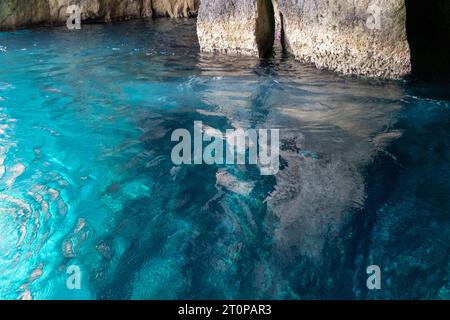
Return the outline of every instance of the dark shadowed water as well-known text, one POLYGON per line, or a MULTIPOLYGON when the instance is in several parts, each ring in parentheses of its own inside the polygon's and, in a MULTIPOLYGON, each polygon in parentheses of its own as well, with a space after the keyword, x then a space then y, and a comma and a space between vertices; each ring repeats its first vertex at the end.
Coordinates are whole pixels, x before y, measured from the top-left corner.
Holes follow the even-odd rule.
POLYGON ((267 298, 271 299, 380 298, 450 298, 450 211, 450 86, 417 82, 393 82, 357 79, 334 75, 280 56, 267 60, 199 54, 194 20, 176 21, 160 20, 111 25, 90 25, 75 33, 63 28, 43 28, 0 33, 0 298, 67 299, 158 299, 267 298), (275 176, 262 176, 256 165, 174 165, 171 160, 171 133, 180 127, 193 131, 194 120, 221 131, 234 128, 280 129, 281 169, 275 176), (368 265, 379 265, 382 272, 382 290, 369 291, 366 286, 368 265), (68 290, 66 268, 75 265, 81 270, 81 290, 68 290))

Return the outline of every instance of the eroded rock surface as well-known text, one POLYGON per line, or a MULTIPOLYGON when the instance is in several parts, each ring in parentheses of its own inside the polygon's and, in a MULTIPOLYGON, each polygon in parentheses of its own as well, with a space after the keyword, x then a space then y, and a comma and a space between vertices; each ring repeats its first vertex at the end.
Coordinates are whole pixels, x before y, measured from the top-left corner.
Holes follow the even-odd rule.
POLYGON ((411 72, 410 52, 407 40, 405 21, 406 17, 405 0, 363 0, 359 1, 347 0, 281 0, 263 1, 251 0, 239 1, 203 0, 199 13, 198 26, 198 34, 202 51, 263 55, 273 43, 273 36, 266 36, 270 32, 274 33, 277 40, 281 41, 287 51, 291 52, 299 60, 310 62, 321 68, 331 69, 346 74, 355 74, 373 77, 400 78, 411 72), (273 19, 268 18, 263 15, 273 15, 273 19), (261 27, 261 21, 266 25, 261 27), (274 21, 274 27, 270 25, 274 21), (267 8, 262 10, 257 8, 267 8))
POLYGON ((410 73, 410 54, 407 39, 405 22, 406 18, 406 9, 404 0, 362 0, 358 1, 346 0, 332 0, 328 1, 316 0, 279 0, 279 7, 283 16, 285 31, 286 44, 297 59, 314 63, 317 67, 335 70, 345 74, 357 74, 369 76, 389 78, 400 78, 410 73))
POLYGON ((272 47, 274 34, 274 22, 273 9, 269 0, 232 0, 228 1, 216 0, 203 0, 199 10, 199 15, 197 25, 197 31, 201 49, 208 52, 218 52, 234 54, 254 55, 254 56, 266 54, 272 47))
POLYGON ((183 17, 188 17, 196 15, 199 5, 199 0, 73 0, 35 0, 31 1, 27 0, 2 0, 0 3, 0 29, 12 29, 27 26, 41 24, 48 24, 61 25, 65 23, 69 15, 67 12, 67 7, 72 4, 78 4, 82 9, 82 20, 105 22, 119 20, 124 20, 149 17, 154 16, 167 16, 176 18, 183 17))
POLYGON ((34 0, 2 0, 0 4, 0 29, 9 29, 38 24, 64 24, 68 17, 67 8, 68 4, 79 4, 83 7, 81 20, 100 21, 125 20, 153 16, 165 16, 175 18, 196 16, 199 11, 197 30, 201 51, 262 56, 270 54, 274 43, 281 45, 299 60, 312 63, 319 67, 343 73, 385 78, 401 78, 411 73, 411 56, 406 33, 406 11, 405 0, 253 0, 203 0, 201 5, 199 0, 34 0))
POLYGON ((178 18, 195 16, 197 13, 200 4, 200 0, 153 0, 152 5, 153 11, 155 16, 168 16, 172 18, 178 18))

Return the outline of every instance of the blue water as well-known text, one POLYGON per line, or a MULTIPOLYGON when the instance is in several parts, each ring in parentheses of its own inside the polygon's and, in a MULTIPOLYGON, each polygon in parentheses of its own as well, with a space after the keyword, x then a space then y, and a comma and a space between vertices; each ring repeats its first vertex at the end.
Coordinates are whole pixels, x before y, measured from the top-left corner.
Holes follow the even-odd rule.
POLYGON ((448 84, 354 79, 318 70, 279 54, 269 60, 199 54, 194 20, 163 20, 107 25, 86 25, 79 33, 60 28, 43 28, 0 33, 0 299, 236 299, 331 299, 450 298, 450 220, 449 216, 450 200, 450 97, 448 84), (233 128, 279 128, 281 143, 281 170, 276 176, 262 176, 255 165, 172 165, 170 133, 179 127, 192 131, 194 120, 222 131, 233 128), (369 291, 366 286, 366 266, 378 264, 382 271, 382 290, 369 291), (68 290, 66 268, 74 265, 81 269, 81 289, 68 290))

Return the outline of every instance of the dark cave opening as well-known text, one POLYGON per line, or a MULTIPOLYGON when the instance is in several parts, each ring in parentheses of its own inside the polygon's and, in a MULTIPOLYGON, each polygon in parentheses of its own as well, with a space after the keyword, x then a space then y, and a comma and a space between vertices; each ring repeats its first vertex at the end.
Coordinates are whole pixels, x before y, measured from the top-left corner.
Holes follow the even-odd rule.
POLYGON ((434 78, 443 77, 447 78, 450 77, 450 1, 446 0, 430 0, 426 1, 414 0, 406 0, 406 7, 407 15, 406 24, 408 40, 410 47, 411 53, 412 75, 417 77, 434 78))
POLYGON ((255 32, 256 40, 260 57, 266 58, 272 55, 274 40, 275 26, 275 22, 274 9, 271 0, 257 0, 257 6, 258 16, 256 22, 256 28, 255 32))
POLYGON ((289 50, 288 49, 287 41, 285 33, 285 27, 283 14, 280 11, 280 15, 281 33, 281 38, 280 40, 283 54, 287 54, 289 50))

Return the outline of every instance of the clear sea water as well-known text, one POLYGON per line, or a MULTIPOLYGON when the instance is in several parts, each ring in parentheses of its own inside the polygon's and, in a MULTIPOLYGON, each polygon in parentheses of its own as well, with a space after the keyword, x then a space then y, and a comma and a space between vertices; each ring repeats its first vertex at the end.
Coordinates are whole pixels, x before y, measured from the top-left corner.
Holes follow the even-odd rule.
POLYGON ((81 31, 71 32, 64 28, 40 28, 0 33, 0 299, 260 299, 330 299, 450 298, 450 85, 418 81, 380 81, 346 77, 319 70, 277 53, 271 60, 199 54, 194 20, 163 20, 105 25, 85 25, 81 31), (172 131, 180 127, 192 130, 194 120, 220 130, 235 128, 280 128, 282 168, 276 176, 261 176, 257 167, 249 165, 194 165, 174 166, 170 160, 172 131), (375 264, 382 269, 382 290, 369 291, 366 286, 366 267, 375 264), (81 290, 68 290, 66 268, 74 264, 81 269, 81 290))

